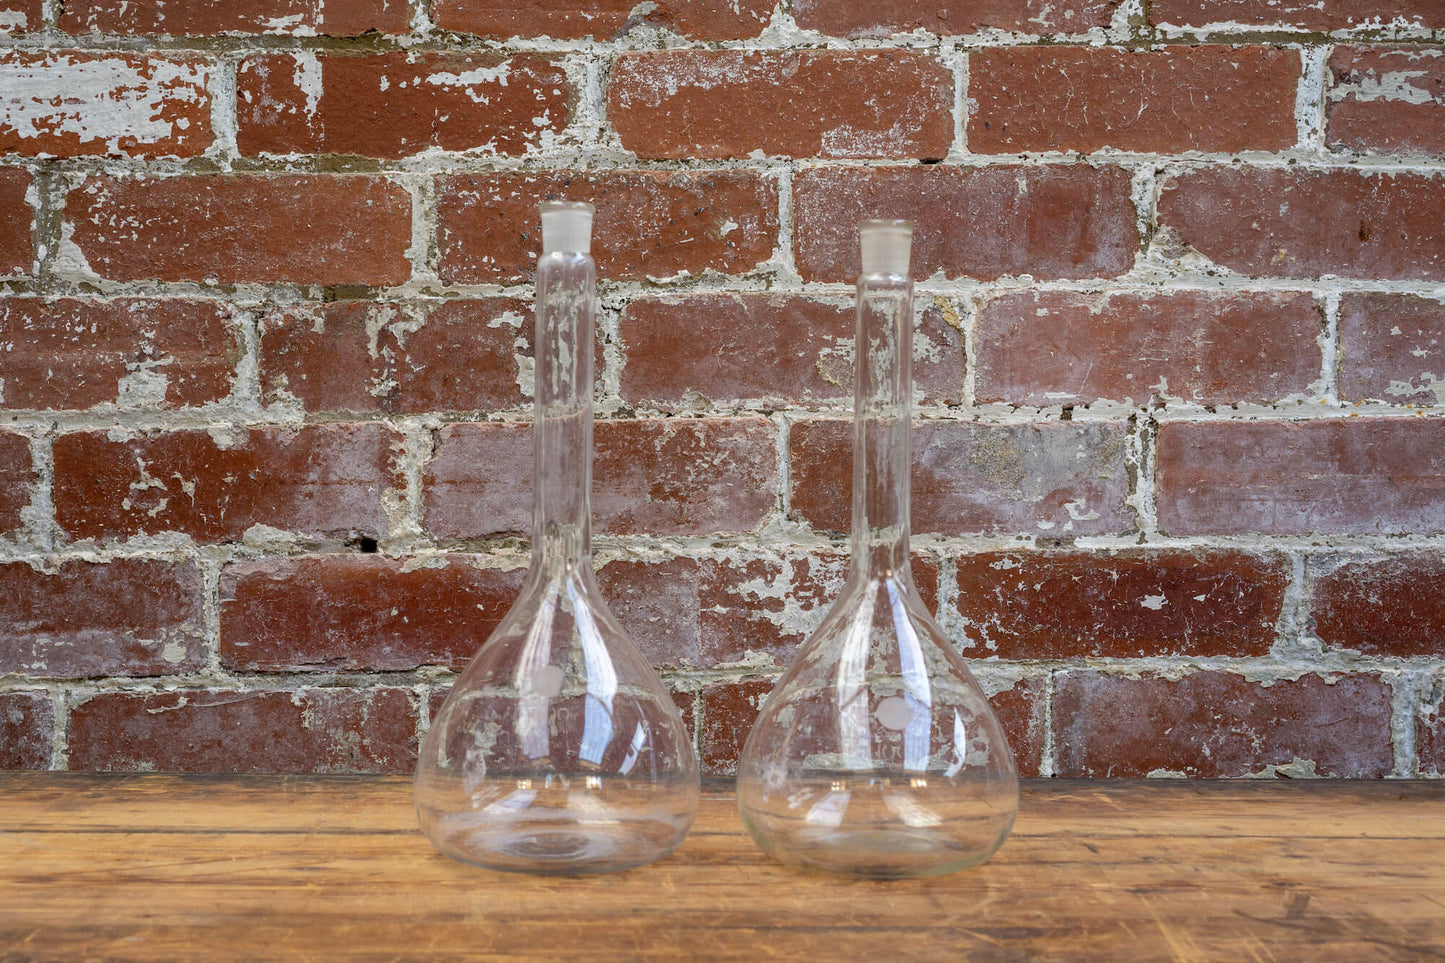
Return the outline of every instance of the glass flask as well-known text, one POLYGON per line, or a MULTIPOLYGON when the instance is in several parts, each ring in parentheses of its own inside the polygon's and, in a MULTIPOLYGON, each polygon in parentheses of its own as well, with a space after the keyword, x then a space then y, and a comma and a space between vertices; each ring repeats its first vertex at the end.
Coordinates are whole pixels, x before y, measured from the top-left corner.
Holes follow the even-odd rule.
POLYGON ((420 753, 413 795, 422 829, 442 854, 493 869, 551 874, 589 874, 623 870, 658 860, 679 846, 695 818, 699 793, 698 768, 689 733, 666 688, 604 603, 590 561, 590 500, 595 294, 595 271, 590 249, 592 207, 583 203, 542 204, 543 253, 537 265, 535 319, 534 521, 530 571, 520 596, 458 680, 433 721, 420 753))
POLYGON ((851 876, 893 878, 940 875, 980 864, 999 848, 1012 827, 1019 798, 1013 753, 984 693, 920 600, 911 574, 909 540, 912 299, 909 265, 911 223, 869 220, 860 224, 862 273, 857 283, 857 310, 851 572, 839 598, 768 697, 741 753, 737 783, 738 801, 745 825, 758 845, 771 856, 793 866, 851 876))

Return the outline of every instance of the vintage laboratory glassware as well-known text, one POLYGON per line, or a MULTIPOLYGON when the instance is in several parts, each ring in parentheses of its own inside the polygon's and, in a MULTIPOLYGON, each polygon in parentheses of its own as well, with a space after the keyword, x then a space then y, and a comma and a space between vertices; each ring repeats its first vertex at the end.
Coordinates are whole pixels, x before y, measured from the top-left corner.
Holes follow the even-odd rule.
POLYGON ((1013 754, 984 694, 917 595, 909 560, 912 285, 909 275, 910 223, 872 220, 860 224, 862 272, 857 283, 856 363, 851 574, 837 601, 767 699, 742 751, 737 781, 738 801, 745 825, 762 850, 785 864, 844 875, 881 878, 940 875, 980 864, 1001 846, 1015 819, 1019 792, 1013 754))
POLYGON ((666 688, 604 603, 590 561, 590 501, 595 294, 595 271, 590 249, 592 207, 574 203, 542 204, 543 252, 536 271, 536 305, 533 535, 530 572, 519 597, 462 675, 437 713, 421 751, 413 793, 421 826, 438 850, 452 858, 495 869, 551 874, 587 874, 622 870, 658 860, 679 846, 695 818, 699 793, 698 767, 688 732, 666 688))

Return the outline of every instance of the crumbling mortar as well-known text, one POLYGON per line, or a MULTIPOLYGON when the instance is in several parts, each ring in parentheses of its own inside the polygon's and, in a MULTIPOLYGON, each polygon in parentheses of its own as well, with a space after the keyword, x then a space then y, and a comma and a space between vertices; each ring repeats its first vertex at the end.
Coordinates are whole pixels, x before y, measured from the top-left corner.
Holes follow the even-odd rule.
POLYGON ((1299 150, 1325 154, 1325 112, 1326 63, 1330 50, 1326 45, 1300 47, 1301 64, 1302 68, 1297 90, 1295 113, 1298 141, 1296 146, 1299 150))

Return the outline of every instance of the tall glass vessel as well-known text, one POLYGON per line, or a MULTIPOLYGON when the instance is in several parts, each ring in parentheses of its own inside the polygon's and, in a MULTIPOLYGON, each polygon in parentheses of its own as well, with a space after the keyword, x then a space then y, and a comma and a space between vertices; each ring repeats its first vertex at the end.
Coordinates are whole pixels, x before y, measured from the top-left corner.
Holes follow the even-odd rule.
POLYGON ((413 794, 422 828, 441 853, 493 869, 559 874, 602 873, 647 864, 679 846, 695 818, 699 792, 698 768, 689 735, 669 693, 604 603, 590 561, 590 498, 595 295, 595 268, 589 253, 592 210, 587 204, 542 204, 543 253, 536 274, 534 522, 531 567, 521 595, 459 679, 435 718, 421 751, 413 794))
POLYGON ((745 744, 738 772, 738 800, 744 823, 761 849, 786 864, 845 875, 886 878, 945 874, 981 863, 1002 844, 1014 821, 1019 793, 1012 752, 983 692, 918 597, 910 568, 909 537, 912 299, 909 263, 911 224, 898 221, 864 221, 861 226, 862 273, 857 284, 856 370, 851 575, 836 603, 769 696, 745 744))

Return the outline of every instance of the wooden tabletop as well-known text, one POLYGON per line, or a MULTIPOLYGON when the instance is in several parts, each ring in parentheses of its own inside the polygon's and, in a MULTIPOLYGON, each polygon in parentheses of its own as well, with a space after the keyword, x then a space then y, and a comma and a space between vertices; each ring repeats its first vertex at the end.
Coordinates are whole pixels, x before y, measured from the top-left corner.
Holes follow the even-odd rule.
POLYGON ((1445 958, 1445 782, 1036 782, 1025 785, 1015 833, 984 867, 931 881, 854 882, 796 872, 764 860, 745 835, 727 789, 708 790, 696 826, 678 853, 654 865, 615 876, 574 879, 507 875, 466 867, 439 856, 416 828, 408 780, 395 778, 123 775, 0 774, 0 959, 488 959, 848 959, 1407 960, 1445 958))

